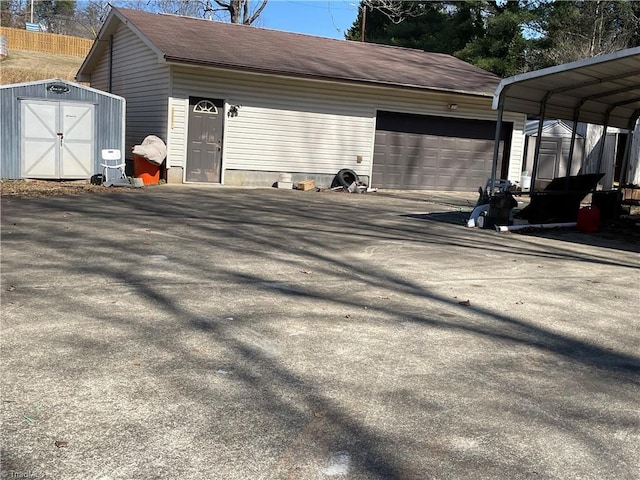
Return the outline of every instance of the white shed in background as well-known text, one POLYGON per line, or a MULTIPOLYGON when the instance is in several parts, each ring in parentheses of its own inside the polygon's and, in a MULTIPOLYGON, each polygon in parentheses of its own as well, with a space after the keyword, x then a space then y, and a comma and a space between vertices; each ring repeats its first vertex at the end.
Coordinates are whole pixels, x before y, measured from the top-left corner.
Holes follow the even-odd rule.
MULTIPOLYGON (((569 173, 569 153, 572 135, 572 125, 562 120, 545 120, 542 129, 537 179, 536 184, 537 188, 543 188, 554 178, 570 175, 577 175, 583 165, 585 150, 585 138, 581 135, 577 135, 574 145, 573 157, 569 173)), ((539 120, 530 120, 526 122, 525 135, 525 154, 523 164, 524 171, 531 172, 533 168, 534 157, 538 136, 539 120)))

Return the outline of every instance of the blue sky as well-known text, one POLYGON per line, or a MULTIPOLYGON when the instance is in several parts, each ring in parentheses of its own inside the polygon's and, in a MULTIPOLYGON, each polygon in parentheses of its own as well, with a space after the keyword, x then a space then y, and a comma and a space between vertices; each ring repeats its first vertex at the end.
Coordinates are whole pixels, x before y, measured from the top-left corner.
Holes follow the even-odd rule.
POLYGON ((344 39, 344 32, 350 28, 357 16, 358 0, 351 1, 345 0, 270 0, 255 25, 267 28, 333 38, 344 39))

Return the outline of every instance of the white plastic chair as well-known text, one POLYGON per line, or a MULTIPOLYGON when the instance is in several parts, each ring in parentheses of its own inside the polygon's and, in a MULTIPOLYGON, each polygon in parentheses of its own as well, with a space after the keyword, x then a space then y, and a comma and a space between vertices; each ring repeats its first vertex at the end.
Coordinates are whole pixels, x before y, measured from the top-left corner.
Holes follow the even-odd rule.
POLYGON ((122 162, 122 155, 120 149, 103 149, 101 152, 101 157, 102 161, 101 165, 103 170, 103 185, 107 186, 118 185, 127 185, 130 183, 125 172, 125 167, 126 163, 122 162))

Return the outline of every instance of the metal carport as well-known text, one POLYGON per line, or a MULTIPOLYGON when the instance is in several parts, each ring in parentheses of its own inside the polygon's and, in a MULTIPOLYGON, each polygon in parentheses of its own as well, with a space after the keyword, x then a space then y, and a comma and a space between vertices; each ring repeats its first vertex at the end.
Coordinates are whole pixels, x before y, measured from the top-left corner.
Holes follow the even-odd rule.
MULTIPOLYGON (((573 121, 573 130, 571 144, 575 144, 576 126, 578 122, 590 123, 604 126, 603 135, 606 135, 607 126, 627 129, 631 134, 640 115, 640 46, 608 54, 543 69, 518 75, 502 80, 494 93, 493 108, 498 110, 491 186, 495 185, 498 156, 498 140, 501 135, 503 111, 507 111, 536 115, 541 119, 550 118, 573 121)), ((632 134, 627 137, 621 176, 628 169, 632 134)), ((539 144, 535 152, 532 180, 532 186, 536 179, 539 151, 539 144)), ((604 143, 601 142, 596 172, 600 172, 604 143)), ((539 124, 538 136, 543 125, 542 121, 539 124)), ((572 159, 573 151, 569 152, 569 163, 572 159)))

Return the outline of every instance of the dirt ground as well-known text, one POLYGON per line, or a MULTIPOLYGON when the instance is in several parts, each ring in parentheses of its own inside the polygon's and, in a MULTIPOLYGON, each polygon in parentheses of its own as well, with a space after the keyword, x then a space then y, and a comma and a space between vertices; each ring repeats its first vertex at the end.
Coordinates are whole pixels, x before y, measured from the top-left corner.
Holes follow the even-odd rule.
POLYGON ((106 194, 118 191, 118 188, 92 184, 85 180, 75 181, 33 180, 0 180, 0 195, 9 197, 39 197, 69 195, 79 195, 89 193, 97 193, 106 194))

